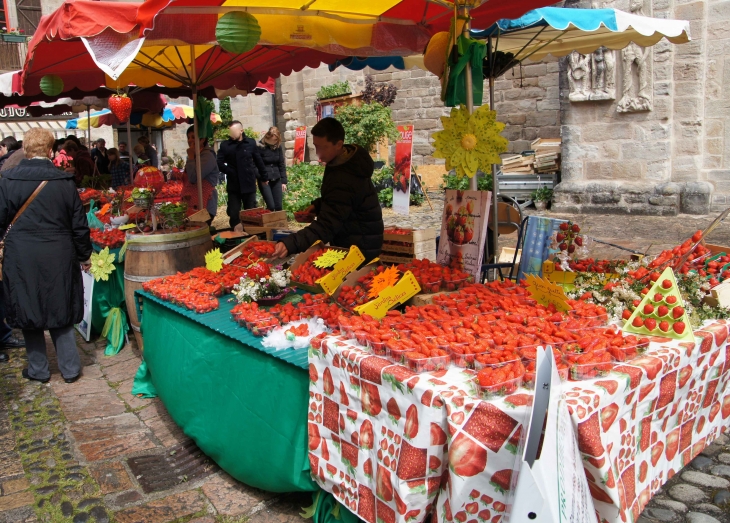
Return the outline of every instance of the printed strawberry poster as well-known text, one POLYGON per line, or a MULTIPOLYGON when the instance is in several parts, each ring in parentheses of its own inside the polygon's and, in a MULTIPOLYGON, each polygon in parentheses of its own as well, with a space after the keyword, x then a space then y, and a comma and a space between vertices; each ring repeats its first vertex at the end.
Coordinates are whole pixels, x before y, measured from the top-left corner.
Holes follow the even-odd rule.
POLYGON ((491 196, 491 191, 470 191, 446 190, 440 237, 437 255, 437 263, 464 271, 474 276, 475 280, 479 280, 486 238, 491 196))
POLYGON ((411 176, 413 133, 414 125, 397 126, 400 136, 395 145, 395 161, 393 179, 393 211, 399 214, 405 215, 409 215, 410 199, 411 176))

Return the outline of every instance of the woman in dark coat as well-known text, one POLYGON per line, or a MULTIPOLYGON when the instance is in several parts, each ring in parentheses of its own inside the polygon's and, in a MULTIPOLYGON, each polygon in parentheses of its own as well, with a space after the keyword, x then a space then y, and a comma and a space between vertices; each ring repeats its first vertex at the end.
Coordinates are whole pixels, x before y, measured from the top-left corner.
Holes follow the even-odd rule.
POLYGON ((267 209, 271 211, 282 211, 283 192, 287 190, 286 162, 283 148, 281 144, 281 137, 278 128, 272 126, 260 142, 260 154, 265 165, 266 169, 266 176, 264 180, 257 180, 259 189, 266 204, 267 209))
POLYGON ((29 367, 22 372, 25 379, 46 382, 51 379, 45 347, 44 330, 49 330, 56 349, 59 369, 67 383, 75 381, 81 373, 81 364, 75 340, 74 325, 82 320, 84 307, 81 267, 88 269, 92 250, 89 227, 74 181, 74 174, 60 170, 50 161, 54 140, 53 135, 46 129, 33 128, 24 135, 24 148, 27 159, 21 161, 18 167, 5 172, 0 180, 0 229, 5 231, 15 215, 42 181, 49 181, 10 230, 5 240, 4 258, 2 267, 4 303, 8 325, 24 330, 29 367))

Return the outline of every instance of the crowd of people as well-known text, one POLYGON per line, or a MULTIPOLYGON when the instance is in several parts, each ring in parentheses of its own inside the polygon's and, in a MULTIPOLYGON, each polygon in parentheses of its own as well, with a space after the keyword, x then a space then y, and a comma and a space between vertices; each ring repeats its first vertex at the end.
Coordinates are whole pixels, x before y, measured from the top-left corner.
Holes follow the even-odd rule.
MULTIPOLYGON (((2 283, 0 287, 0 362, 9 361, 6 349, 25 347, 29 364, 22 372, 24 378, 45 383, 51 380, 44 331, 49 330, 56 351, 59 370, 67 383, 74 383, 82 372, 74 328, 84 317, 82 270, 89 270, 92 251, 88 221, 77 189, 87 178, 102 174, 111 175, 112 186, 128 185, 131 159, 124 141, 107 150, 105 140, 97 140, 90 150, 74 135, 58 140, 46 129, 34 128, 25 133, 23 142, 9 136, 0 142, 0 259, 2 263, 2 283), (22 329, 23 338, 14 335, 12 328, 22 329)), ((312 224, 275 245, 275 256, 283 258, 304 250, 317 240, 341 247, 358 246, 368 260, 378 255, 382 244, 383 224, 381 210, 372 181, 373 162, 368 152, 357 146, 344 144, 345 130, 334 118, 326 118, 312 128, 313 141, 319 160, 326 166, 320 196, 308 209, 317 218, 312 224)), ((187 130, 187 160, 182 178, 184 184, 183 195, 197 196, 197 167, 199 163, 209 213, 214 216, 217 210, 216 187, 225 179, 229 202, 227 212, 232 229, 240 224, 240 209, 255 208, 258 190, 270 210, 281 210, 287 179, 285 158, 278 129, 272 126, 258 142, 246 136, 240 121, 233 121, 229 126, 230 136, 215 153, 204 137, 196 148, 193 128, 187 130), (196 149, 201 157, 196 161, 196 149)), ((148 165, 158 167, 158 153, 145 136, 134 147, 136 170, 148 165)))

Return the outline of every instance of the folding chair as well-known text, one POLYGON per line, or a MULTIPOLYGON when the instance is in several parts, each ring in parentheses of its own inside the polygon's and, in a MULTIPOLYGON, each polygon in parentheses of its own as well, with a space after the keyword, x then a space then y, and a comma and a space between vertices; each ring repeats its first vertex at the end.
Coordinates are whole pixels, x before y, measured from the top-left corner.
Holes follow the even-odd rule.
MULTIPOLYGON (((517 258, 524 241, 524 235, 526 231, 529 218, 529 215, 521 221, 517 227, 518 235, 513 258, 511 263, 506 262, 500 263, 492 263, 482 264, 481 271, 481 282, 485 281, 489 270, 496 269, 501 280, 505 280, 505 277, 502 271, 509 268, 509 274, 507 279, 516 279, 517 258)), ((503 230, 502 226, 503 222, 499 221, 498 224, 499 231, 503 230)), ((507 225, 518 225, 505 223, 505 230, 507 230, 507 225)), ((511 205, 507 207, 514 209, 511 205)), ((508 231, 513 232, 514 228, 508 231)))

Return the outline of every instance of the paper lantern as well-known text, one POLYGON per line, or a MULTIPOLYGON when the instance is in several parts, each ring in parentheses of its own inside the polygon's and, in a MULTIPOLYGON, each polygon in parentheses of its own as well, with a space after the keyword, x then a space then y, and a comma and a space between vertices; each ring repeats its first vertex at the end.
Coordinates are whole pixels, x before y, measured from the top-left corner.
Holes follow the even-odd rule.
POLYGON ((59 76, 55 75, 46 75, 40 79, 40 88, 43 94, 50 96, 55 96, 63 92, 64 84, 63 80, 59 76))
POLYGON ((246 12, 234 11, 225 14, 218 20, 215 33, 217 42, 224 50, 234 54, 242 54, 249 51, 255 47, 261 35, 261 29, 256 18, 252 15, 246 12))
POLYGON ((424 64, 427 70, 431 72, 440 78, 443 77, 447 51, 451 43, 449 32, 438 32, 430 40, 424 54, 424 64))
POLYGON ((135 175, 134 184, 135 187, 146 188, 151 188, 157 193, 161 191, 164 184, 164 177, 158 169, 152 166, 146 166, 139 169, 135 175))

